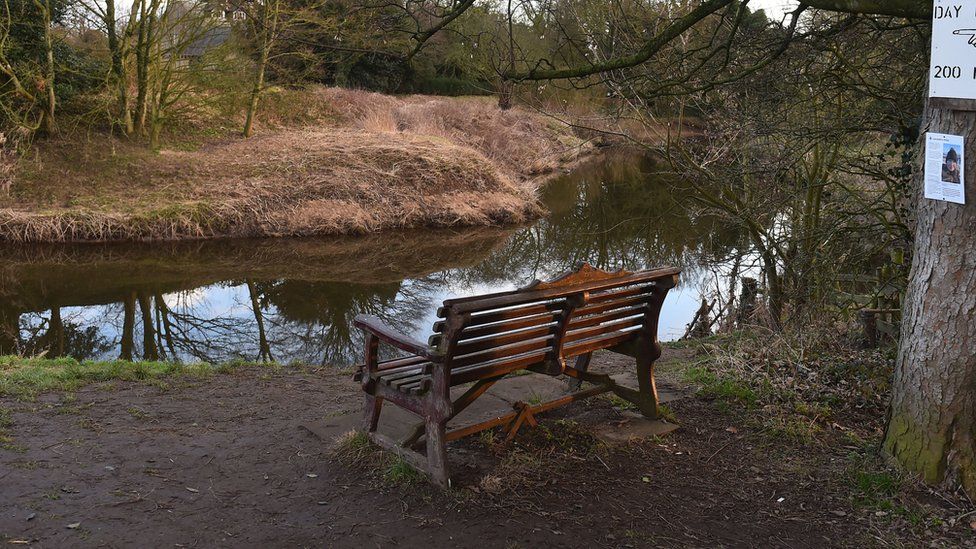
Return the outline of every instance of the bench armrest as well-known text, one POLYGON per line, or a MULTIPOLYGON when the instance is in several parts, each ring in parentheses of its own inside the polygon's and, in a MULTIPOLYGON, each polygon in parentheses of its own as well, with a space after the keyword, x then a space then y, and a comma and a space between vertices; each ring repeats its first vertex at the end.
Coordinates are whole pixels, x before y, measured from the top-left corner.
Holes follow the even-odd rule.
POLYGON ((364 331, 372 334, 382 341, 397 348, 434 361, 439 360, 440 356, 435 350, 430 348, 427 344, 410 337, 387 325, 378 318, 371 315, 358 315, 354 320, 354 325, 364 331))

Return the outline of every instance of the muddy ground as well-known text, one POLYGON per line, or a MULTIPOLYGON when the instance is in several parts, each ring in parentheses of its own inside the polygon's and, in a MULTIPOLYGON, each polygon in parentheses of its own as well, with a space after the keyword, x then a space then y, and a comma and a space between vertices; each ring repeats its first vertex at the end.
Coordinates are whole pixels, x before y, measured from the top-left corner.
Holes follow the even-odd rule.
MULTIPOLYGON (((544 415, 539 428, 522 431, 512 445, 502 445, 500 436, 475 436, 450 445, 456 486, 444 493, 403 473, 387 455, 371 450, 336 450, 336 439, 358 422, 360 396, 349 376, 326 370, 249 368, 203 380, 179 379, 160 385, 129 383, 93 385, 70 395, 46 394, 31 402, 0 399, 0 405, 13 410, 9 444, 0 453, 0 542, 37 547, 242 547, 295 546, 334 547, 672 547, 976 546, 964 507, 916 485, 903 486, 890 509, 850 482, 854 448, 837 441, 804 445, 779 442, 757 432, 743 413, 692 394, 669 376, 666 360, 661 378, 679 429, 669 434, 622 441, 612 433, 665 431, 667 425, 645 423, 603 396, 544 415), (904 501, 918 516, 898 512, 904 501)), ((510 379, 495 403, 517 398, 533 400, 563 391, 563 383, 533 375, 510 379)), ((604 354, 593 367, 625 372, 629 365, 604 354)), ((383 429, 402 428, 409 416, 390 413, 383 429)))

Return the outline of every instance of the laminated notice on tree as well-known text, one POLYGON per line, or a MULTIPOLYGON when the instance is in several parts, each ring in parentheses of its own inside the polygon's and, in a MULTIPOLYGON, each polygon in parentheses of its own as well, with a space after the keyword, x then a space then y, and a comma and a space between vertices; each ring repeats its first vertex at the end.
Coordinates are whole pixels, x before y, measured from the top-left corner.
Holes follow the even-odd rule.
POLYGON ((960 204, 965 204, 964 165, 964 137, 960 136, 937 133, 928 133, 926 141, 924 191, 925 198, 947 201, 960 204))

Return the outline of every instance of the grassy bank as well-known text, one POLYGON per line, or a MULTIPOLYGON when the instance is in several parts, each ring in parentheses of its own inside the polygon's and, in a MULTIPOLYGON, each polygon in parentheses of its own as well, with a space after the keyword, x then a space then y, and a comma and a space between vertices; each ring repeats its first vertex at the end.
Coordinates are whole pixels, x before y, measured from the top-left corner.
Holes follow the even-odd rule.
POLYGON ((592 147, 565 126, 532 111, 499 111, 488 97, 445 98, 425 96, 394 97, 360 91, 318 87, 305 90, 278 90, 267 94, 262 107, 263 123, 257 136, 246 140, 236 137, 234 122, 205 116, 185 122, 180 130, 166 137, 162 150, 153 153, 141 145, 103 135, 71 134, 38 143, 19 162, 10 192, 0 196, 0 240, 23 242, 55 241, 166 240, 197 238, 364 233, 385 229, 434 226, 483 225, 521 222, 542 214, 534 193, 545 176, 585 155, 592 147))
POLYGON ((93 383, 115 381, 140 381, 159 384, 170 378, 189 377, 202 379, 217 373, 229 373, 239 368, 255 364, 244 362, 231 362, 215 365, 207 363, 183 363, 156 361, 80 361, 70 358, 49 359, 45 358, 26 358, 14 356, 0 356, 0 397, 6 396, 31 399, 42 393, 52 391, 72 391, 93 383))

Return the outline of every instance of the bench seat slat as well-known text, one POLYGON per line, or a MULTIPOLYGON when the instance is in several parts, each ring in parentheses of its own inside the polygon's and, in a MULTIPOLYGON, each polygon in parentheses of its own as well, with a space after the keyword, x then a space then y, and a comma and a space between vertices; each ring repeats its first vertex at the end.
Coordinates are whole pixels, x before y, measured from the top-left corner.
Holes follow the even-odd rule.
POLYGON ((469 327, 522 318, 543 313, 554 313, 563 309, 565 299, 559 299, 557 300, 545 301, 518 307, 508 308, 499 308, 482 310, 472 315, 466 325, 469 327))
POLYGON ((459 342, 456 348, 455 354, 460 355, 464 355, 510 344, 542 337, 553 334, 556 326, 553 322, 545 325, 531 328, 513 331, 508 331, 480 338, 466 339, 459 342))
POLYGON ((428 361, 425 357, 415 356, 406 356, 384 361, 378 363, 378 370, 381 372, 405 366, 412 365, 428 361))
POLYGON ((643 326, 643 317, 639 316, 632 316, 609 323, 574 329, 570 329, 565 335, 563 340, 565 349, 566 344, 600 335, 618 333, 631 328, 637 328, 643 326))
POLYGON ((377 377, 380 381, 388 385, 394 385, 403 380, 419 374, 426 375, 425 364, 411 367, 406 367, 395 373, 388 375, 384 375, 377 377))
POLYGON ((613 289, 590 294, 589 302, 594 304, 606 301, 634 296, 649 293, 653 287, 653 282, 646 284, 640 284, 628 286, 618 289, 613 289))
POLYGON ((455 356, 451 364, 452 372, 456 369, 466 366, 504 358, 540 349, 552 347, 553 335, 546 336, 499 347, 496 347, 474 353, 459 356, 455 356))
MULTIPOLYGON (((544 313, 516 319, 481 325, 468 327, 463 330, 461 336, 461 341, 466 341, 472 339, 508 332, 521 329, 546 325, 555 323, 558 312, 548 312, 544 313)), ((440 334, 436 334, 429 339, 432 346, 438 345, 441 341, 443 336, 440 334)))
POLYGON ((633 306, 625 308, 613 310, 609 312, 581 317, 573 317, 570 321, 569 330, 609 322, 630 316, 645 315, 645 308, 642 306, 633 306))
POLYGON ((430 378, 430 375, 417 371, 413 375, 392 381, 387 384, 391 386, 397 389, 397 390, 406 391, 412 388, 418 388, 423 385, 424 381, 430 378))
POLYGON ((575 317, 593 314, 598 314, 604 312, 629 306, 643 304, 647 302, 649 298, 649 294, 637 294, 639 295, 630 296, 620 299, 585 305, 573 312, 575 317))
MULTIPOLYGON (((451 385, 455 386, 495 375, 502 375, 512 371, 543 362, 551 349, 541 349, 522 354, 452 369, 451 374, 451 385)), ((418 376, 410 381, 406 381, 396 386, 401 390, 411 391, 420 385, 425 376, 418 376)))
POLYGON ((425 361, 399 366, 395 368, 390 368, 378 371, 374 376, 376 378, 394 378, 402 373, 417 370, 422 370, 430 362, 425 361))
POLYGON ((482 364, 471 365, 465 368, 461 368, 456 371, 452 370, 452 384, 461 384, 487 377, 504 374, 543 362, 551 349, 541 349, 541 350, 500 360, 482 364))
POLYGON ((601 349, 617 345, 639 335, 639 328, 636 327, 622 333, 618 332, 614 332, 602 335, 598 337, 581 340, 566 344, 563 348, 563 357, 567 359, 601 349))

